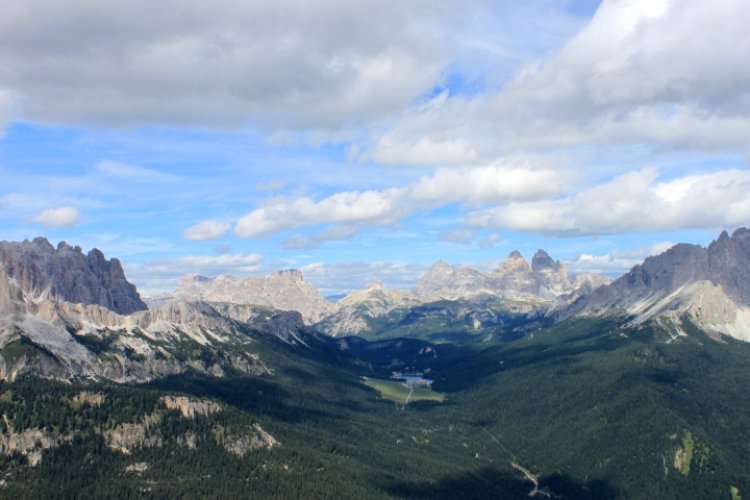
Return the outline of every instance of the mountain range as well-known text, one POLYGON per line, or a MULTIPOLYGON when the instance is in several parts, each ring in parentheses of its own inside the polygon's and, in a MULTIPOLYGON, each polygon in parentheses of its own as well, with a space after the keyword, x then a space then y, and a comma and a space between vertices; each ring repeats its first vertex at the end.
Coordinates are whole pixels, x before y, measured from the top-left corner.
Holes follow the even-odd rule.
POLYGON ((750 231, 743 228, 721 235, 706 247, 682 244, 649 258, 614 281, 595 275, 569 276, 565 266, 540 249, 528 263, 517 251, 489 272, 436 262, 411 291, 390 290, 378 281, 335 302, 328 301, 296 270, 249 278, 186 276, 174 293, 144 301, 126 278, 118 260, 61 243, 55 247, 43 238, 21 242, 0 242, 0 488, 8 498, 69 496, 82 491, 82 471, 101 477, 89 496, 142 495, 195 497, 252 495, 273 498, 330 496, 333 487, 345 498, 522 498, 530 495, 563 498, 740 498, 748 489, 750 382, 750 231), (430 388, 391 380, 407 374, 430 388))
POLYGON ((466 267, 456 268, 440 260, 431 267, 411 291, 389 290, 379 281, 334 303, 327 300, 296 269, 241 279, 226 275, 209 278, 189 274, 172 294, 151 301, 148 308, 133 285, 127 281, 118 259, 107 260, 96 248, 87 254, 63 242, 54 248, 44 237, 25 242, 0 242, 0 306, 2 310, 0 341, 6 347, 23 340, 42 347, 44 354, 32 361, 27 357, 2 356, 0 374, 11 378, 25 371, 63 377, 78 376, 100 377, 121 382, 143 380, 184 371, 187 367, 217 373, 228 367, 252 371, 265 369, 249 348, 230 356, 218 346, 252 341, 246 331, 273 333, 288 342, 302 343, 294 329, 308 327, 333 336, 359 335, 368 338, 414 337, 445 340, 460 334, 506 335, 511 329, 521 334, 542 324, 582 316, 620 316, 635 324, 658 317, 674 335, 683 335, 682 316, 714 335, 728 335, 745 341, 750 339, 750 231, 741 227, 730 236, 726 231, 707 247, 682 243, 646 260, 613 282, 600 275, 580 275, 570 278, 564 265, 539 249, 529 264, 516 250, 488 273, 466 267), (212 352, 212 359, 181 361, 178 352, 186 341, 212 352), (293 318, 284 322, 288 331, 269 326, 273 317, 293 318))

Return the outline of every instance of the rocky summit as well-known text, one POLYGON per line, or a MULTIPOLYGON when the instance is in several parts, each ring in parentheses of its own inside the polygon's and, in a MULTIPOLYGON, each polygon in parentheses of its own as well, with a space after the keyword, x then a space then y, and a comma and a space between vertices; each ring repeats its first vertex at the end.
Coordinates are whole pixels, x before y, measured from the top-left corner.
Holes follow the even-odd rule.
POLYGON ((191 300, 258 305, 284 311, 298 311, 307 324, 318 322, 325 316, 335 310, 335 305, 323 298, 316 288, 305 280, 301 272, 297 270, 283 270, 264 276, 253 276, 242 279, 229 275, 221 275, 214 278, 192 275, 185 276, 173 295, 191 300))
POLYGON ((0 275, 4 281, 0 285, 6 289, 10 286, 29 296, 89 305, 99 305, 119 314, 127 314, 147 309, 146 305, 141 299, 135 287, 127 281, 119 260, 115 259, 107 260, 99 249, 94 249, 84 255, 80 247, 72 247, 62 241, 55 249, 47 239, 39 237, 32 241, 14 242, 0 242, 0 275))
POLYGON ((750 340, 750 230, 740 227, 731 236, 725 231, 714 241, 706 247, 689 244, 678 244, 659 255, 650 257, 610 284, 594 290, 587 297, 577 301, 559 313, 560 318, 585 315, 624 315, 632 317, 633 323, 641 323, 652 318, 668 319, 678 335, 682 333, 679 326, 681 316, 685 314, 695 323, 709 331, 726 334, 744 340, 750 340))
POLYGON ((581 275, 572 280, 562 263, 551 258, 548 253, 540 249, 533 256, 531 266, 519 251, 514 251, 492 271, 484 272, 466 267, 455 268, 442 261, 433 265, 414 289, 415 296, 424 301, 467 299, 480 296, 492 296, 503 299, 526 300, 536 303, 543 302, 552 302, 562 295, 569 294, 585 283, 598 285, 609 280, 599 275, 581 275))
POLYGON ((397 309, 406 309, 422 304, 412 293, 386 288, 381 281, 376 280, 362 290, 354 291, 336 303, 336 310, 315 326, 331 336, 359 334, 370 330, 373 320, 384 317, 397 309))

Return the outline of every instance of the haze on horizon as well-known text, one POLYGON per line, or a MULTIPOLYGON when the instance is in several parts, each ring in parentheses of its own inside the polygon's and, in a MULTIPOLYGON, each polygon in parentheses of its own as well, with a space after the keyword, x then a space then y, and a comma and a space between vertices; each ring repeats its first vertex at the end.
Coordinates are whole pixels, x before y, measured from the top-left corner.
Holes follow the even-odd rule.
POLYGON ((395 288, 409 288, 436 259, 488 268, 517 248, 528 259, 541 247, 576 272, 619 273, 675 242, 708 243, 724 229, 750 225, 750 150, 750 35, 746 29, 750 4, 741 0, 477 1, 352 2, 348 1, 284 2, 224 0, 205 5, 176 0, 163 1, 155 12, 152 2, 8 0, 0 17, 0 240, 20 240, 39 236, 102 251, 123 261, 128 276, 146 295, 173 289, 183 273, 252 275, 294 266, 327 294, 360 288, 376 278, 395 288))

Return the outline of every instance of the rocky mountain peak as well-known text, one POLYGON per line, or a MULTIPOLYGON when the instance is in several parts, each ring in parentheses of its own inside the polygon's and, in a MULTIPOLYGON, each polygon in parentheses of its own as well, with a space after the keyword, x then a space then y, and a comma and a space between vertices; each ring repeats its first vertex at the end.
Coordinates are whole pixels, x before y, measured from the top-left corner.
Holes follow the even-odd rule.
POLYGON ((174 295, 191 300, 204 300, 212 302, 222 302, 263 306, 285 311, 299 311, 307 323, 314 323, 335 309, 335 305, 324 299, 313 285, 306 281, 300 270, 282 270, 263 276, 252 276, 241 279, 230 275, 222 275, 212 278, 190 276, 184 277, 174 295))
POLYGON ((381 290, 385 289, 385 286, 382 280, 378 279, 374 279, 367 287, 368 290, 381 290))
POLYGON ((555 261, 546 251, 540 249, 533 255, 531 267, 533 271, 537 272, 543 269, 547 269, 558 270, 562 265, 559 261, 555 261))
POLYGON ((597 289, 584 300, 572 305, 564 316, 580 314, 610 314, 615 311, 636 317, 635 321, 643 321, 666 314, 690 314, 696 324, 701 324, 712 330, 732 335, 738 338, 750 338, 750 330, 745 326, 750 315, 750 231, 744 227, 733 232, 731 237, 725 230, 707 247, 689 244, 678 244, 659 255, 649 257, 611 284, 597 289))
POLYGON ((453 271, 453 267, 443 260, 439 260, 433 264, 430 268, 427 273, 429 274, 440 273, 449 273, 453 271))
POLYGON ((294 269, 288 269, 284 270, 280 270, 275 273, 278 277, 300 282, 300 281, 304 281, 304 277, 301 271, 294 269))
POLYGON ((496 274, 502 275, 524 273, 522 274, 530 273, 531 269, 528 263, 519 251, 515 250, 508 255, 507 259, 500 263, 500 266, 495 271, 496 274))
POLYGON ((127 281, 120 261, 116 259, 107 260, 101 251, 94 249, 85 255, 80 247, 72 247, 62 241, 55 249, 46 238, 39 237, 30 242, 0 242, 0 279, 7 287, 9 278, 28 296, 89 305, 99 305, 120 314, 129 314, 147 308, 133 285, 127 281))

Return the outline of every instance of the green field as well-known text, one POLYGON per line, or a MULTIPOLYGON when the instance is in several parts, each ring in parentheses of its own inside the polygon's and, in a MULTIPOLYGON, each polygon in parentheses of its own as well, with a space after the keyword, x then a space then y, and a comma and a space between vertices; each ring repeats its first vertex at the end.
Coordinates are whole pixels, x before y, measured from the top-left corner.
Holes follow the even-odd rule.
POLYGON ((445 400, 445 396, 425 386, 419 386, 415 385, 412 393, 412 388, 404 383, 398 381, 375 379, 368 378, 363 381, 366 385, 377 390, 382 397, 400 404, 404 404, 408 398, 409 403, 417 401, 434 401, 441 402, 445 400))

